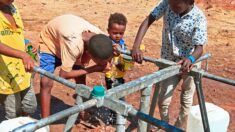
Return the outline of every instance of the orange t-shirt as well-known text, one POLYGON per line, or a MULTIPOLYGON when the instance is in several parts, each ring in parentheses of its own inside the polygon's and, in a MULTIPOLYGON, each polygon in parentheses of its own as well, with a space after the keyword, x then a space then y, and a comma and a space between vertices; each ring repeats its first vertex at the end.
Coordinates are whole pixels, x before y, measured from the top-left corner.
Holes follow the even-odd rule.
POLYGON ((84 49, 84 42, 82 38, 82 33, 85 31, 89 31, 93 32, 97 34, 103 33, 99 28, 91 24, 87 21, 77 16, 69 14, 68 14, 66 15, 59 16, 50 21, 49 22, 43 29, 40 34, 40 40, 39 44, 41 53, 42 52, 47 53, 55 55, 59 58, 61 58, 62 63, 62 67, 61 67, 63 70, 68 72, 72 70, 72 68, 75 63, 78 64, 83 65, 81 61, 82 56, 85 56, 84 49))

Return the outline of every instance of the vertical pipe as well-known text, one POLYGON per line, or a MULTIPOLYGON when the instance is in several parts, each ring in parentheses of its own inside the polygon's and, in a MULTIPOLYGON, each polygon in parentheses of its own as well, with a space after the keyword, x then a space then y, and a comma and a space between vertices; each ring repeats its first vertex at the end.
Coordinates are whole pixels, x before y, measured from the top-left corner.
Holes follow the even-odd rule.
MULTIPOLYGON (((146 114, 150 113, 149 112, 149 110, 150 104, 149 106, 150 102, 150 98, 152 89, 152 85, 149 85, 148 87, 142 90, 141 89, 141 94, 140 107, 140 111, 146 114)), ((142 120, 138 120, 138 132, 146 132, 147 130, 147 124, 146 122, 142 120)))
POLYGON ((117 114, 116 125, 116 131, 119 132, 125 132, 125 128, 126 120, 121 114, 117 113, 115 114, 117 114))
MULTIPOLYGON (((154 94, 153 95, 151 104, 150 109, 149 115, 153 117, 154 117, 154 114, 156 106, 158 99, 159 92, 160 88, 159 83, 156 83, 155 85, 154 94)), ((148 124, 147 131, 148 132, 151 130, 152 125, 150 124, 148 124)))
MULTIPOLYGON (((76 121, 79 114, 79 112, 70 116, 69 117, 66 123, 64 130, 64 132, 70 132, 72 128, 76 121)), ((82 97, 77 95, 76 101, 75 105, 79 105, 83 103, 82 97)))
POLYGON ((196 91, 197 91, 198 98, 200 109, 202 121, 203 122, 204 132, 210 132, 209 124, 208 119, 207 112, 205 104, 204 96, 203 93, 201 80, 202 76, 200 73, 197 73, 194 78, 195 83, 196 87, 196 91))

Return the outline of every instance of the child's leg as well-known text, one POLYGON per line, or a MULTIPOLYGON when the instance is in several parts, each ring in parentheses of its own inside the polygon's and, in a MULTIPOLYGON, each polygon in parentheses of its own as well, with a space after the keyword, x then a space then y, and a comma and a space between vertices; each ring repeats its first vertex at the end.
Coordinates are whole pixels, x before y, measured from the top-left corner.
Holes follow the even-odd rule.
POLYGON ((105 79, 107 90, 111 89, 112 87, 113 82, 111 78, 109 78, 105 77, 105 79))
POLYGON ((41 88, 40 90, 40 94, 41 110, 41 114, 42 118, 48 117, 50 115, 51 101, 51 90, 53 86, 53 80, 50 79, 46 77, 42 77, 40 83, 41 88))
POLYGON ((36 110, 37 106, 37 102, 35 94, 33 89, 33 85, 30 86, 30 87, 20 93, 21 94, 21 98, 22 102, 21 100, 22 107, 21 105, 22 111, 22 115, 25 116, 28 114, 33 114, 36 110))
MULTIPOLYGON (((51 90, 53 86, 53 80, 50 79, 46 77, 41 75, 40 88, 40 94, 41 110, 41 114, 42 118, 48 117, 50 115, 51 101, 51 90)), ((41 68, 49 72, 54 73, 54 71, 60 60, 56 57, 52 55, 45 53, 41 53, 40 56, 40 68, 41 68)))

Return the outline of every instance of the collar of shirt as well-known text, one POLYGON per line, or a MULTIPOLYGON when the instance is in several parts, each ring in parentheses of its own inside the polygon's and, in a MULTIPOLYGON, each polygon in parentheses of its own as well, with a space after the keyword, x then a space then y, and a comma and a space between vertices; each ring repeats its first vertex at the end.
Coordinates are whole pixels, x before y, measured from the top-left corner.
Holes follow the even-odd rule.
MULTIPOLYGON (((125 42, 122 38, 119 42, 119 46, 124 50, 126 50, 125 42)), ((112 43, 115 44, 116 44, 116 42, 112 40, 112 43)))

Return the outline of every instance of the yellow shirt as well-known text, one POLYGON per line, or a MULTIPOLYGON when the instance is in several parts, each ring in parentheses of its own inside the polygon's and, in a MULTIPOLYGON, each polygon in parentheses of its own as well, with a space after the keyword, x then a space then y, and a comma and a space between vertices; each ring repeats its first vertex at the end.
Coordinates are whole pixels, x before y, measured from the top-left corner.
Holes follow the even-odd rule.
MULTIPOLYGON (((10 57, 0 54, 0 94, 11 94, 16 93, 25 89, 29 87, 30 85, 30 79, 31 75, 30 73, 26 73, 22 60, 17 58, 10 57)), ((25 51, 24 37, 23 32, 23 23, 19 13, 17 9, 13 16, 17 25, 17 28, 13 28, 9 22, 5 17, 1 11, 0 12, 0 39, 1 43, 18 50, 25 51)))
POLYGON ((123 66, 123 64, 121 64, 122 58, 120 54, 119 56, 115 57, 112 58, 111 63, 111 69, 105 73, 105 77, 108 78, 123 78, 126 72, 127 71, 122 71, 119 69, 118 68, 116 65, 119 64, 123 66))

